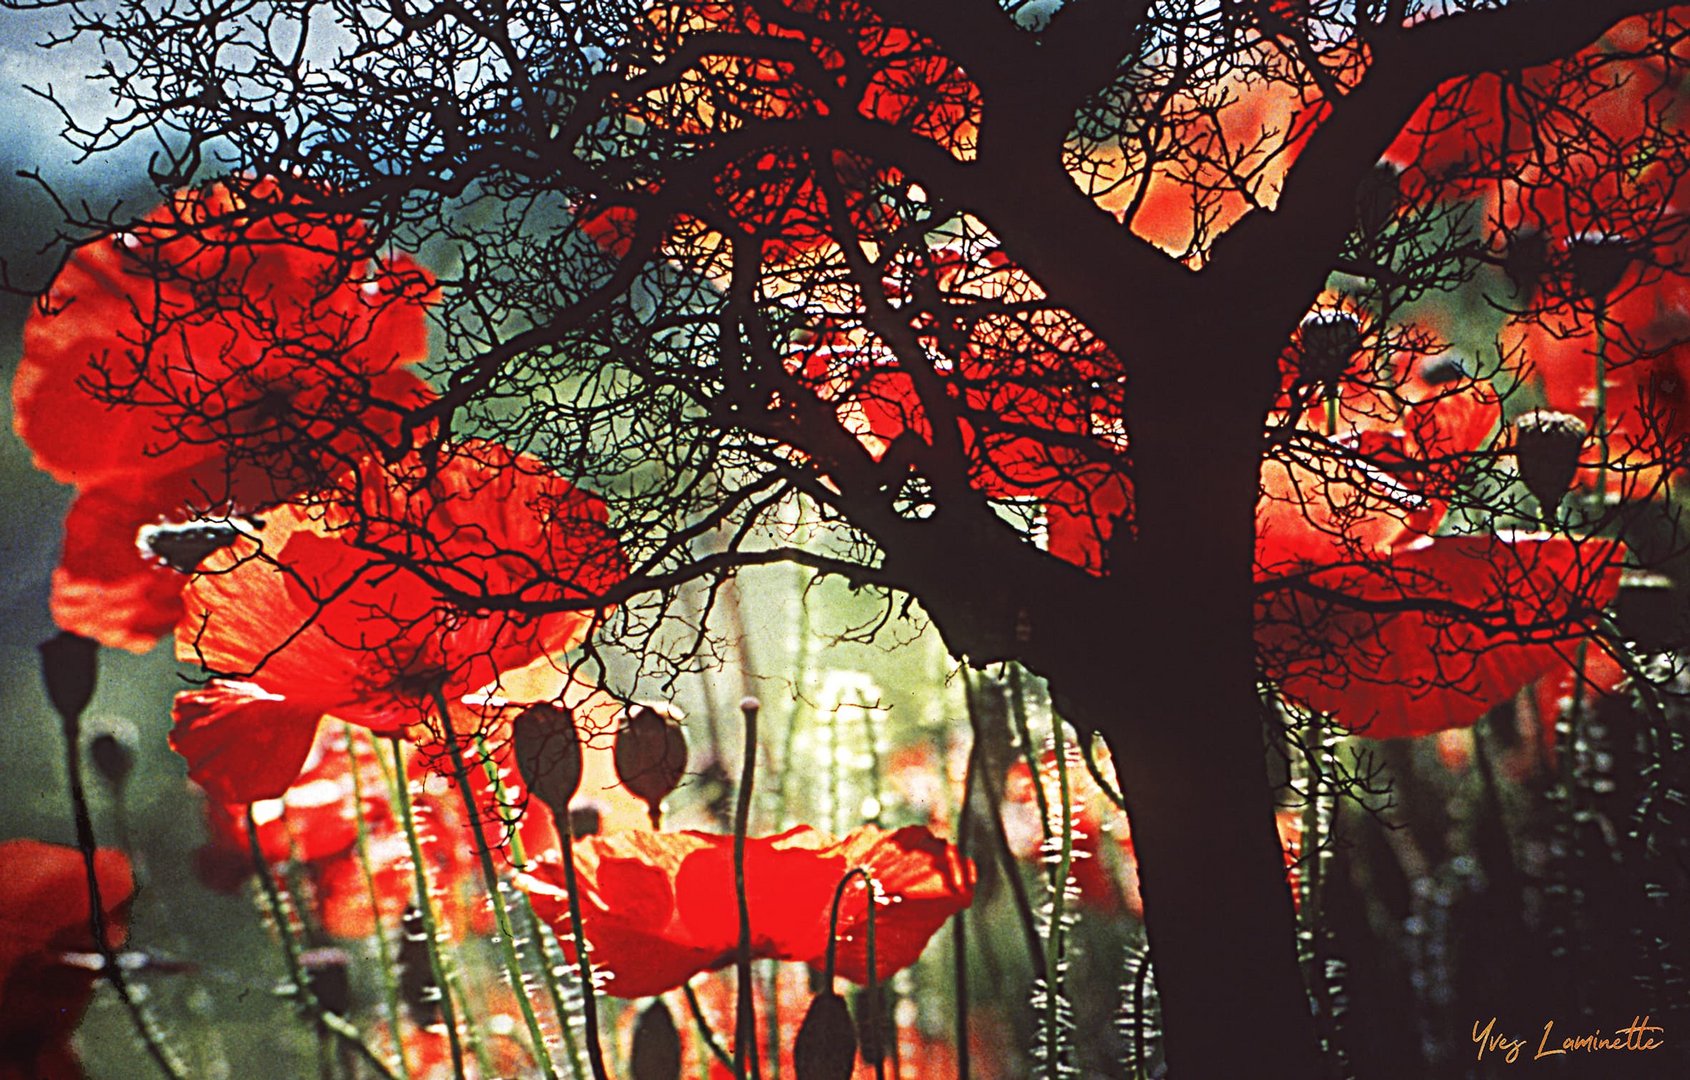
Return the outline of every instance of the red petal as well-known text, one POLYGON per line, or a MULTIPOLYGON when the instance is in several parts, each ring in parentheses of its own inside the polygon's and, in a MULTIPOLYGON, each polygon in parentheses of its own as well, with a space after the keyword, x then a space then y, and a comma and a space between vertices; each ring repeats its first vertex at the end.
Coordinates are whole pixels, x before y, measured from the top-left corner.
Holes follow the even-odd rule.
POLYGON ((62 560, 53 575, 51 605, 56 624, 109 646, 135 652, 146 652, 177 623, 182 611, 181 595, 188 577, 156 561, 145 558, 136 546, 140 527, 158 522, 161 504, 169 498, 138 480, 91 487, 76 498, 66 519, 62 560))
MULTIPOLYGON (((0 842, 0 1077, 34 1080, 81 1077, 68 1043, 93 993, 95 971, 64 963, 64 953, 95 951, 88 920, 89 901, 83 856, 77 849, 25 839, 0 842)), ((121 852, 103 849, 95 854, 95 871, 108 930, 108 944, 115 947, 123 942, 124 910, 134 891, 129 861, 121 852)))
POLYGON ((175 724, 170 734, 170 745, 187 760, 190 776, 213 797, 221 802, 242 804, 281 797, 298 777, 308 757, 322 712, 308 703, 298 703, 270 693, 251 683, 214 681, 199 689, 178 693, 173 711, 175 724))
POLYGON ((1376 563, 1332 568, 1309 578, 1314 585, 1358 600, 1364 609, 1282 591, 1265 601, 1257 635, 1286 694, 1332 714, 1357 733, 1376 738, 1411 736, 1466 725, 1534 679, 1562 665, 1569 649, 1565 622, 1577 612, 1600 609, 1617 591, 1619 571, 1614 542, 1560 538, 1442 537, 1423 542, 1376 563), (1507 628, 1556 627, 1555 635, 1521 636, 1507 628), (1464 621, 1460 613, 1471 611, 1484 623, 1464 621), (1438 610, 1453 604, 1454 616, 1438 610))

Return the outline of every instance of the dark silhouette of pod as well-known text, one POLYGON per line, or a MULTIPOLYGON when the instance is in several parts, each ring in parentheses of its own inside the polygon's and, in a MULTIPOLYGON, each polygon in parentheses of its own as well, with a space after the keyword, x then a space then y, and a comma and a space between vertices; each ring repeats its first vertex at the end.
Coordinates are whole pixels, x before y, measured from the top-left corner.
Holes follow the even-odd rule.
POLYGON ((840 995, 827 990, 814 998, 799 1030, 794 1048, 794 1063, 797 1080, 848 1080, 854 1070, 857 1054, 857 1039, 855 1027, 846 1002, 840 995))

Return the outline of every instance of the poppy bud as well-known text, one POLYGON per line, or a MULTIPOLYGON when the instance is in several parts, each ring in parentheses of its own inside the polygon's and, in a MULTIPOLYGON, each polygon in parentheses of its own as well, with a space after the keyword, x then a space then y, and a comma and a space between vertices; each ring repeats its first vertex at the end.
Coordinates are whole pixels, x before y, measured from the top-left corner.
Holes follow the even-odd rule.
POLYGON ((96 769, 111 788, 120 790, 125 784, 134 766, 134 754, 128 743, 113 731, 105 731, 95 736, 89 743, 89 755, 96 769))
POLYGON ((402 915, 396 960, 399 971, 399 992, 413 1021, 422 1027, 436 1022, 439 1014, 440 989, 435 980, 429 949, 426 925, 421 909, 410 905, 402 915))
POLYGON ((623 786, 648 804, 654 828, 661 820, 661 801, 677 787, 685 771, 688 758, 687 742, 679 722, 682 717, 678 710, 667 704, 638 704, 622 716, 614 747, 614 765, 623 786))
POLYGON ((531 792, 539 798, 561 819, 567 816, 569 803, 579 787, 583 765, 580 741, 573 717, 568 710, 546 703, 537 703, 524 709, 514 721, 512 738, 514 753, 520 774, 531 792))
POLYGON ((598 835, 602 828, 602 815, 598 808, 590 805, 582 805, 570 809, 568 817, 571 835, 577 839, 598 835))
POLYGON ((350 1012, 351 1006, 350 958, 344 950, 332 946, 309 950, 300 954, 299 961, 305 976, 306 986, 326 1011, 343 1016, 350 1012))
POLYGON ((1583 421, 1569 414, 1548 410, 1533 410, 1515 419, 1515 453, 1520 477, 1536 499, 1546 516, 1552 513, 1571 486, 1577 470, 1579 452, 1589 430, 1583 421))
POLYGON ((1673 579, 1663 575, 1639 571, 1627 571, 1622 575, 1615 603, 1615 623, 1621 634, 1646 651, 1655 652, 1669 650, 1684 637, 1685 615, 1681 602, 1675 594, 1673 579))
POLYGON ((1503 264, 1504 271, 1522 298, 1529 299, 1541 281, 1549 265, 1549 244, 1547 236, 1536 229, 1522 229, 1509 237, 1503 264))
POLYGON ((242 535, 231 523, 214 521, 195 521, 187 523, 144 526, 138 534, 138 545, 144 553, 150 554, 180 573, 192 573, 206 556, 235 542, 242 535))
POLYGON ((1358 186, 1356 196, 1356 223, 1361 236, 1369 240, 1377 238, 1396 213, 1400 201, 1399 168, 1387 162, 1380 162, 1366 175, 1358 186))
POLYGON ((1429 386, 1440 386, 1470 377, 1464 361, 1454 353, 1445 352, 1436 356, 1428 357, 1420 364, 1419 373, 1422 380, 1429 386))
POLYGON ((1355 316, 1343 311, 1325 311, 1310 316, 1301 323, 1299 360, 1301 375, 1307 381, 1334 385, 1349 368, 1362 343, 1361 327, 1355 316))
POLYGON ((78 719, 91 700, 96 685, 98 644, 93 640, 68 631, 63 631, 39 646, 43 675, 49 699, 67 727, 78 719))
POLYGON ((634 1028, 630 1058, 632 1080, 679 1080, 682 1074, 682 1049, 679 1035, 670 1011, 661 999, 657 998, 640 1014, 634 1028))
POLYGON ((1574 284, 1591 299, 1603 300, 1612 292, 1632 260, 1631 246, 1624 238, 1600 233, 1587 233, 1573 240, 1569 248, 1574 284))
POLYGON ((854 1025, 846 1001, 839 995, 827 990, 814 998, 799 1030, 794 1048, 794 1063, 797 1080, 848 1080, 854 1071, 857 1054, 857 1043, 854 1025))

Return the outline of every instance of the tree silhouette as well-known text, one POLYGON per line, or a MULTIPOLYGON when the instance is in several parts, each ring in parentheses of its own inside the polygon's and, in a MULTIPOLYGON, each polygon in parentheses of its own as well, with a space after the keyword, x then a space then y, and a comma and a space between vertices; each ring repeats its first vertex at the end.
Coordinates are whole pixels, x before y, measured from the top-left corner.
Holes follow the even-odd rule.
MULTIPOLYGON (((1672 507, 1687 442, 1679 353, 1687 335, 1683 13, 1643 0, 1288 2, 714 0, 553 3, 507 0, 278 5, 198 0, 184 5, 69 3, 77 33, 100 37, 118 112, 67 132, 90 152, 156 137, 152 179, 167 190, 216 174, 240 194, 233 221, 359 219, 340 264, 404 249, 436 268, 440 347, 420 366, 437 393, 355 433, 393 461, 418 444, 427 460, 460 438, 495 439, 603 497, 630 571, 593 597, 467 588, 401 528, 362 528, 356 542, 435 581, 460 604, 532 615, 619 603, 614 637, 680 668, 661 626, 692 585, 787 561, 918 606, 969 665, 1013 662, 1044 678, 1068 721, 1107 740, 1129 810, 1171 1066, 1178 1077, 1322 1075, 1275 820, 1270 747, 1310 746, 1310 713, 1371 736, 1417 734, 1466 724, 1538 676, 1582 667, 1626 553, 1616 538, 1639 506, 1672 507), (826 527, 821 543, 793 540, 798 517, 826 527)), ((109 401, 160 409, 180 440, 237 375, 202 394, 170 397, 118 376, 96 389, 109 401)), ((297 394, 289 429, 337 455, 346 416, 297 394)), ((78 216, 102 233, 133 223, 78 216)), ((1630 563, 1677 552, 1672 537, 1630 563)))

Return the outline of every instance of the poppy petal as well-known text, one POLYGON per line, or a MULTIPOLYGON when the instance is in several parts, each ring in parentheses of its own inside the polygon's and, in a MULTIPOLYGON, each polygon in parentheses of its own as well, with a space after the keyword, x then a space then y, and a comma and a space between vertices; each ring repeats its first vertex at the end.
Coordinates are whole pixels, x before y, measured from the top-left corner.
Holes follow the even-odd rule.
POLYGON ((198 689, 177 694, 173 710, 174 726, 170 734, 170 746, 187 760, 190 777, 220 802, 243 804, 282 797, 300 774, 309 756, 322 710, 268 692, 255 684, 216 680, 198 689))

